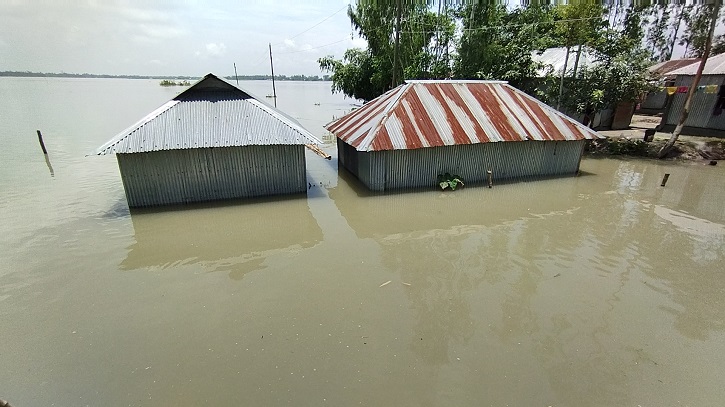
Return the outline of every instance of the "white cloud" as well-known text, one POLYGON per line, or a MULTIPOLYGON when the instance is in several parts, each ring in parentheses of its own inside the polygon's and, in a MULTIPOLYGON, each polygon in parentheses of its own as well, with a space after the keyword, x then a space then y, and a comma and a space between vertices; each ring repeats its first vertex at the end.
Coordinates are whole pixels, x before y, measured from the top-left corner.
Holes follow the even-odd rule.
POLYGON ((213 57, 217 57, 222 56, 226 53, 227 48, 224 43, 210 43, 206 44, 206 50, 208 55, 213 57))
POLYGON ((285 46, 287 46, 289 48, 295 48, 295 42, 293 40, 289 39, 285 39, 284 42, 285 46))

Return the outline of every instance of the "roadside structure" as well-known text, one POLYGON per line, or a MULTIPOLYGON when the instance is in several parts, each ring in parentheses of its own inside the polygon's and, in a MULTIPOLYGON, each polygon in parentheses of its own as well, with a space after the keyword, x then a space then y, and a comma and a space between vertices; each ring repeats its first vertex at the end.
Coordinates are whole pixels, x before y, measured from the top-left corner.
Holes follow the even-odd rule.
POLYGON ((493 180, 513 179, 562 175, 573 175, 577 173, 586 141, 600 137, 597 133, 545 104, 502 81, 408 81, 325 126, 336 137, 339 163, 353 174, 369 189, 379 191, 436 185, 438 176, 446 173, 459 175, 468 183, 487 181, 489 170, 493 180))
POLYGON ((666 88, 674 86, 676 76, 669 75, 671 71, 699 62, 700 58, 682 58, 680 59, 674 59, 658 63, 647 68, 651 75, 659 78, 660 89, 646 94, 639 106, 638 113, 654 115, 662 113, 667 105, 668 100, 668 96, 666 88))
MULTIPOLYGON (((683 130, 681 134, 713 136, 725 136, 725 90, 725 54, 719 54, 708 59, 706 63, 696 92, 693 96, 691 108, 683 130)), ((669 97, 660 126, 660 131, 667 132, 673 131, 677 124, 683 111, 688 89, 693 82, 699 62, 671 71, 666 75, 675 77, 672 88, 676 91, 669 97)))
POLYGON ((96 151, 97 155, 116 154, 129 207, 151 206, 305 192, 307 188, 304 145, 322 143, 292 118, 254 97, 248 92, 210 73, 186 90, 107 142, 96 151))

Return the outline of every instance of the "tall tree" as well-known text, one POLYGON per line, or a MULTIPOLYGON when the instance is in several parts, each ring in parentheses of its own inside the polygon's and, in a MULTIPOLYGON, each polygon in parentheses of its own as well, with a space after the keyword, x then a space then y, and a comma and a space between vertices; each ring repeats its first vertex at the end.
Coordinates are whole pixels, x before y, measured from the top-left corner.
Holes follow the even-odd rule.
POLYGON ((533 86, 528 81, 534 77, 539 66, 532 58, 532 51, 544 49, 553 45, 555 41, 552 36, 553 24, 555 15, 551 6, 543 5, 533 5, 511 9, 498 2, 469 2, 458 8, 457 14, 462 26, 462 33, 457 47, 458 53, 454 62, 454 76, 463 79, 494 79, 507 80, 513 85, 527 91, 533 91, 533 86))
POLYGON ((709 6, 711 9, 709 15, 710 19, 709 24, 709 28, 705 42, 701 61, 700 61, 693 81, 690 85, 682 112, 678 123, 673 132, 671 137, 668 141, 662 148, 659 153, 659 158, 665 158, 673 147, 679 136, 689 115, 691 105, 693 96, 698 85, 709 56, 711 48, 714 31, 717 23, 720 7, 719 2, 709 6))
POLYGON ((686 25, 685 30, 678 44, 685 46, 685 56, 700 58, 703 56, 705 48, 711 40, 708 35, 712 20, 711 11, 712 5, 699 4, 690 6, 688 10, 684 15, 684 20, 686 25))
POLYGON ((340 91, 349 96, 369 100, 381 94, 405 79, 425 79, 445 77, 450 74, 450 63, 444 59, 449 54, 437 53, 436 48, 448 48, 448 44, 454 39, 455 23, 447 8, 440 13, 433 13, 425 1, 380 1, 366 0, 348 8, 348 14, 353 28, 359 36, 365 39, 368 45, 366 50, 348 50, 340 61, 329 55, 318 60, 321 70, 332 73, 333 91, 340 91))

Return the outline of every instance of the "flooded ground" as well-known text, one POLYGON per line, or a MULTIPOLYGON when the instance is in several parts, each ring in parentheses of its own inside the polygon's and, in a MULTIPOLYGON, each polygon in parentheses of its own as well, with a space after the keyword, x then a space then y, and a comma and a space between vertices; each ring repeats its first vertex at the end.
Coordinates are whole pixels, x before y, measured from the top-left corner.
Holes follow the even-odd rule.
MULTIPOLYGON (((584 159, 579 177, 472 188, 443 193, 434 190, 373 196, 332 161, 308 154, 309 193, 301 196, 128 212, 114 158, 83 156, 180 90, 160 87, 155 81, 0 78, 0 141, 0 396, 18 407, 35 405, 78 406, 272 405, 466 406, 711 406, 725 401, 725 204, 725 167, 651 161, 584 159), (43 130, 53 174, 40 151, 35 130, 43 130), (658 186, 665 172, 671 174, 667 187, 658 186)), ((322 138, 321 124, 351 108, 349 100, 329 95, 329 83, 284 83, 278 84, 280 106, 322 138)), ((262 96, 268 83, 243 83, 262 96)))

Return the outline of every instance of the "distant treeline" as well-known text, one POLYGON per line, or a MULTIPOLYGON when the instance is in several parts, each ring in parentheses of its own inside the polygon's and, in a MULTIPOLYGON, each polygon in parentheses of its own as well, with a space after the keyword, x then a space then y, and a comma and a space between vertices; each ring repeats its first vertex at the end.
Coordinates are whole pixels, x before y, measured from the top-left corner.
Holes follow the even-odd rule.
MULTIPOLYGON (((94 74, 84 73, 80 74, 72 73, 48 73, 24 71, 0 71, 0 77, 47 77, 70 78, 108 78, 131 79, 148 79, 171 80, 196 80, 200 77, 182 76, 158 76, 136 75, 122 75, 94 74)), ((331 76, 327 75, 320 77, 316 75, 312 76, 302 75, 275 75, 275 80, 286 81, 329 81, 331 76)), ((239 75, 238 80, 271 80, 271 75, 239 75)), ((226 76, 226 80, 235 80, 236 76, 226 76)))
POLYGON ((80 74, 72 73, 48 73, 24 71, 0 71, 0 77, 49 77, 72 78, 109 78, 132 79, 169 79, 194 80, 199 78, 188 76, 153 76, 131 75, 94 74, 84 73, 80 74))
MULTIPOLYGON (((275 75, 275 80, 288 81, 327 81, 331 80, 329 75, 325 75, 322 77, 316 75, 312 76, 300 75, 293 75, 289 76, 285 75, 275 75)), ((273 79, 271 75, 239 75, 238 78, 240 80, 269 80, 273 79)), ((236 80, 235 76, 227 76, 226 79, 229 80, 236 80)))

